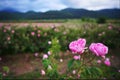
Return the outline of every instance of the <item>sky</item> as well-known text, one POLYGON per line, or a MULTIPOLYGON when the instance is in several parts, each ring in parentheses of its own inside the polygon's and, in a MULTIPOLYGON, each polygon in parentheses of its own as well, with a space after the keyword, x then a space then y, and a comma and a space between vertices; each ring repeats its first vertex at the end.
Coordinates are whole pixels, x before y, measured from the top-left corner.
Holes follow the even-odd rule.
POLYGON ((59 10, 67 8, 79 8, 91 10, 97 10, 104 9, 115 8, 119 8, 120 10, 120 0, 0 0, 0 10, 6 9, 7 8, 14 9, 18 11, 25 12, 29 11, 44 12, 50 10, 59 10))

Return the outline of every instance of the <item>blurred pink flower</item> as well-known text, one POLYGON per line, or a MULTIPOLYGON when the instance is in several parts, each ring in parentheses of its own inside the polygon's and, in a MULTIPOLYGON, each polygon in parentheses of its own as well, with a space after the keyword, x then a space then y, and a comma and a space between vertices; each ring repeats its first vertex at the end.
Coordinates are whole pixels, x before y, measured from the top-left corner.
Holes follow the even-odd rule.
POLYGON ((104 59, 107 57, 104 56, 100 56, 104 59))
POLYGON ((76 60, 80 60, 80 55, 76 56, 72 57, 76 60))
POLYGON ((89 48, 93 53, 94 54, 97 56, 105 56, 106 53, 107 55, 108 51, 108 47, 101 43, 92 43, 89 48))
POLYGON ((76 74, 76 70, 73 70, 72 73, 75 74, 76 74))
POLYGON ((65 35, 67 32, 64 31, 63 34, 65 35))
POLYGON ((99 32, 98 36, 102 36, 101 32, 100 34, 99 32))
POLYGON ((45 75, 45 71, 43 70, 41 70, 41 75, 45 75))
POLYGON ((97 63, 100 64, 101 62, 101 60, 97 60, 97 63))
POLYGON ((50 51, 46 52, 49 54, 47 55, 51 55, 51 52, 50 51))
POLYGON ((15 33, 14 29, 13 31, 12 29, 11 33, 15 33))
POLYGON ((84 52, 84 48, 86 44, 86 40, 81 38, 75 41, 72 41, 69 45, 70 50, 74 53, 77 53, 82 54, 84 52))
POLYGON ((63 59, 60 59, 60 62, 63 62, 63 59))
POLYGON ((111 66, 111 62, 110 62, 109 58, 106 58, 104 62, 105 65, 110 66, 111 66))
POLYGON ((42 31, 38 30, 38 34, 39 33, 42 31))
POLYGON ((79 77, 77 78, 80 78, 80 74, 76 75, 79 77))
POLYGON ((0 62, 2 60, 1 56, 0 58, 0 62))
POLYGON ((102 35, 106 34, 104 33, 106 32, 102 32, 102 35))
POLYGON ((37 34, 38 37, 40 37, 40 34, 37 34))
POLYGON ((9 37, 11 36, 7 37, 8 42, 11 38, 9 37))
POLYGON ((3 32, 6 32, 8 30, 4 29, 3 32))
POLYGON ((44 36, 47 36, 47 33, 44 33, 44 36))
POLYGON ((108 26, 108 29, 111 30, 112 28, 112 26, 108 26))
POLYGON ((7 76, 7 74, 5 73, 3 73, 3 76, 7 76))
POLYGON ((48 44, 51 44, 51 41, 48 41, 48 44))
POLYGON ((37 57, 38 57, 39 53, 35 53, 34 56, 37 57))
POLYGON ((56 27, 54 30, 55 32, 59 32, 59 31, 56 27))
POLYGON ((31 32, 31 35, 34 36, 35 34, 35 32, 31 32))
POLYGON ((47 59, 48 57, 47 53, 46 55, 45 53, 43 56, 43 59, 47 59))

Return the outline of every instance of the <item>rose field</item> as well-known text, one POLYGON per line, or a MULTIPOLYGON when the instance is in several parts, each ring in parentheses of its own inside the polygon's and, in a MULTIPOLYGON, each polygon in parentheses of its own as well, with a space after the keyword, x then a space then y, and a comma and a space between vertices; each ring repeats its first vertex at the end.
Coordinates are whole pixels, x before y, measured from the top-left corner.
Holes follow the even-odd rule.
POLYGON ((114 80, 120 79, 120 25, 120 21, 118 20, 108 20, 105 22, 99 22, 95 19, 70 19, 60 22, 6 22, 0 22, 0 80, 15 79, 59 79, 63 80, 70 79, 116 79, 114 80))

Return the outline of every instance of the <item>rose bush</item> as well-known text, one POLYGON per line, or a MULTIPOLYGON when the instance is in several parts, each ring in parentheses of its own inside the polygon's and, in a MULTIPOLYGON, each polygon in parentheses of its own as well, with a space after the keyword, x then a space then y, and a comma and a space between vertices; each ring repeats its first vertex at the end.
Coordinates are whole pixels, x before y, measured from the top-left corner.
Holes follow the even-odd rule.
POLYGON ((107 66, 111 66, 111 63, 109 58, 106 58, 106 54, 108 53, 108 47, 106 46, 102 43, 91 43, 89 47, 89 50, 85 47, 86 41, 85 39, 81 38, 80 39, 73 41, 69 44, 69 48, 73 54, 73 59, 71 59, 68 63, 68 68, 69 70, 74 69, 76 69, 76 72, 74 73, 72 72, 74 76, 76 74, 81 76, 81 77, 87 74, 87 75, 91 75, 88 77, 95 75, 94 73, 98 74, 99 76, 95 76, 98 77, 101 75, 100 71, 101 73, 101 70, 97 67, 95 67, 95 65, 96 63, 101 64, 103 63, 107 66), (88 71, 89 71, 89 74, 85 72, 88 71))

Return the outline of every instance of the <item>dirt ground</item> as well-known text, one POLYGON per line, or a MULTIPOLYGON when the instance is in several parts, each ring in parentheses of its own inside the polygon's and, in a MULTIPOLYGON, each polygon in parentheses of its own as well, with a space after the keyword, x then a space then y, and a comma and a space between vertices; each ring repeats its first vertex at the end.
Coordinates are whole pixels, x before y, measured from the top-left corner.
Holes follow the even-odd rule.
MULTIPOLYGON (((26 73, 31 72, 36 70, 40 70, 43 69, 42 62, 42 54, 39 54, 39 57, 35 57, 35 55, 33 54, 28 53, 24 54, 18 54, 14 55, 0 56, 2 59, 1 61, 0 59, 0 71, 2 68, 2 66, 8 66, 10 70, 10 73, 14 74, 14 76, 20 75, 26 73)), ((59 67, 59 73, 61 74, 65 73, 65 72, 67 68, 67 63, 70 58, 71 57, 69 57, 71 53, 68 51, 65 53, 60 53, 61 59, 63 59, 63 62, 60 62, 58 69, 59 67)), ((120 62, 119 60, 120 56, 113 54, 115 53, 110 52, 110 53, 112 56, 110 57, 112 66, 118 68, 119 70, 120 66, 120 62)))
POLYGON ((7 26, 11 26, 24 27, 31 26, 36 27, 34 26, 47 28, 49 27, 56 26, 57 27, 62 25, 64 23, 0 23, 0 26, 4 25, 7 26))

